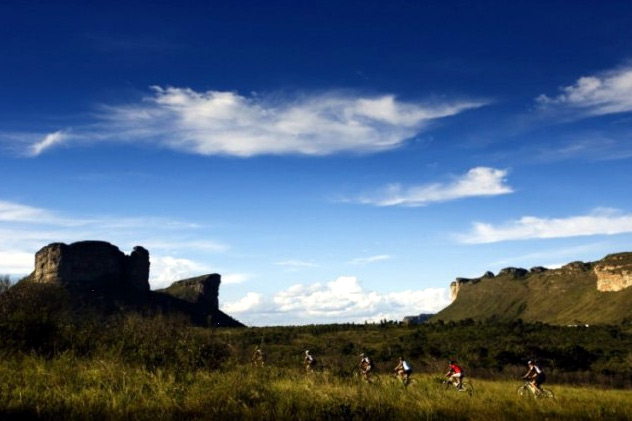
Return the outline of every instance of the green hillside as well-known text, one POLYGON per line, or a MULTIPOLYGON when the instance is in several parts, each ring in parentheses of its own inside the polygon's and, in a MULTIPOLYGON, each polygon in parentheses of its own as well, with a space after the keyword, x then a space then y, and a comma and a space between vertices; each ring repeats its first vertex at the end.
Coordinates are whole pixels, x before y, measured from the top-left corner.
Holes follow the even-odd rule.
POLYGON ((437 314, 432 320, 456 321, 464 319, 510 321, 519 318, 527 322, 542 322, 560 325, 618 323, 632 320, 632 287, 623 288, 615 292, 598 290, 598 277, 595 267, 620 282, 628 281, 632 275, 632 253, 621 253, 607 256, 601 261, 589 263, 573 262, 559 269, 542 271, 534 270, 517 273, 509 268, 500 272, 497 276, 457 281, 451 287, 458 287, 458 294, 452 304, 437 314))

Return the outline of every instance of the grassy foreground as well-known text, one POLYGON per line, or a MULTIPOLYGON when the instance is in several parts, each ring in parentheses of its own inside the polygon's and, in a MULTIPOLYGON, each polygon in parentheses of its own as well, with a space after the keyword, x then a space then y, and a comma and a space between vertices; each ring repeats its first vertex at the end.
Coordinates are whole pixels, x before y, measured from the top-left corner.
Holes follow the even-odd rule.
POLYGON ((416 375, 417 385, 406 389, 384 377, 380 385, 353 382, 350 378, 334 376, 327 371, 307 374, 297 369, 263 368, 226 368, 214 371, 200 369, 179 374, 173 371, 149 370, 113 361, 79 359, 69 354, 50 359, 33 356, 21 356, 0 361, 0 419, 36 418, 55 419, 242 419, 272 420, 281 419, 303 420, 326 419, 415 419, 439 420, 550 419, 601 420, 632 419, 632 391, 550 385, 558 397, 552 400, 538 400, 516 396, 519 381, 490 381, 471 379, 476 391, 472 398, 452 390, 444 391, 431 375, 416 375))

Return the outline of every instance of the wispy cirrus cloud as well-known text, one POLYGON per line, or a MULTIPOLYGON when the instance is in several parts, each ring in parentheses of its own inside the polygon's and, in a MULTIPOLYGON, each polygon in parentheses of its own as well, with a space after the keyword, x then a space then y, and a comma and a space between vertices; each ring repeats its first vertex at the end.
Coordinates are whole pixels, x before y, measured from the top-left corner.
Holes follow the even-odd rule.
POLYGON ((291 268, 308 268, 317 267, 319 266, 315 263, 310 261, 305 261, 293 259, 289 260, 287 260, 274 263, 277 264, 275 265, 291 268))
POLYGON ((364 265, 381 261, 388 260, 392 258, 392 256, 388 255, 374 255, 376 256, 372 256, 352 259, 349 263, 351 264, 358 265, 364 265))
POLYGON ((561 93, 555 96, 550 96, 543 94, 536 98, 537 103, 545 110, 570 111, 586 116, 594 116, 626 112, 632 111, 632 66, 628 65, 617 69, 608 71, 595 75, 580 77, 574 84, 561 88, 561 93))
POLYGON ((56 131, 56 132, 48 134, 41 140, 35 143, 31 144, 29 150, 27 151, 27 155, 32 156, 36 156, 40 155, 43 151, 51 148, 54 146, 61 144, 65 141, 70 137, 67 132, 61 131, 56 131))
POLYGON ((584 244, 577 246, 558 248, 549 248, 536 252, 507 257, 501 259, 490 263, 490 267, 504 267, 517 264, 523 266, 531 264, 545 267, 550 269, 559 267, 567 263, 572 260, 578 260, 578 256, 590 254, 601 253, 608 248, 608 244, 604 242, 598 242, 596 243, 584 244), (563 260, 565 263, 555 263, 563 260))
POLYGON ((465 174, 445 183, 432 183, 406 187, 399 184, 392 184, 377 192, 353 198, 346 198, 342 201, 379 206, 425 206, 429 204, 473 197, 502 195, 512 193, 513 189, 506 183, 507 170, 497 169, 486 167, 477 167, 471 169, 465 174))
POLYGON ((519 219, 495 226, 491 224, 479 222, 474 223, 471 232, 457 237, 461 242, 471 244, 490 243, 516 240, 562 238, 567 237, 601 235, 611 235, 632 232, 632 214, 626 214, 617 210, 600 208, 589 214, 564 218, 541 218, 530 216, 525 216, 519 219))
POLYGON ((297 284, 274 294, 270 299, 260 293, 250 292, 240 299, 222 305, 222 310, 237 316, 241 320, 252 325, 268 325, 326 323, 361 322, 368 321, 375 322, 383 319, 392 320, 401 320, 404 316, 436 312, 450 304, 449 294, 447 288, 432 288, 383 293, 367 290, 363 287, 359 279, 353 276, 343 276, 325 284, 297 284))
POLYGON ((416 135, 434 121, 485 105, 487 101, 464 101, 421 103, 401 101, 393 95, 365 96, 341 91, 287 96, 276 94, 264 96, 258 95, 244 96, 235 92, 219 91, 198 92, 190 88, 167 87, 152 87, 152 94, 140 102, 111 106, 103 106, 95 121, 87 127, 76 127, 67 132, 58 131, 47 135, 29 147, 29 154, 35 156, 64 141, 71 142, 123 141, 151 143, 178 151, 203 155, 228 155, 246 157, 265 154, 270 155, 296 154, 303 155, 326 155, 344 152, 365 153, 382 151, 399 147, 408 139, 416 135))
POLYGON ((60 220, 51 212, 43 209, 8 201, 0 200, 0 221, 5 222, 31 222, 54 221, 60 220))

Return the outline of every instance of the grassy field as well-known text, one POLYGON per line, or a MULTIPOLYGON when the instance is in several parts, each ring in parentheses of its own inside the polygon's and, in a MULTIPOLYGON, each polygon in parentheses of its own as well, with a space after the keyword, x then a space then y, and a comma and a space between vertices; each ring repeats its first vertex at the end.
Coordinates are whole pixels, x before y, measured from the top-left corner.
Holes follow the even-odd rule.
POLYGON ((280 327, 219 329, 192 327, 188 319, 175 315, 121 311, 106 315, 91 310, 59 305, 62 301, 47 292, 31 299, 0 295, 0 348, 0 419, 53 419, 160 420, 164 419, 297 420, 396 420, 595 419, 632 419, 632 324, 594 326, 578 328, 512 321, 507 323, 464 321, 409 326, 387 321, 377 324, 317 325, 280 327), (537 359, 546 372, 549 384, 558 397, 550 401, 516 396, 527 359, 537 359), (456 359, 464 366, 476 389, 472 397, 454 390, 443 391, 435 378, 445 373, 449 359, 456 359), (360 352, 370 354, 384 378, 380 385, 351 380, 350 370, 357 365, 360 352), (404 356, 414 366, 417 385, 407 388, 390 382, 387 373, 395 367, 398 356, 404 356), (301 364, 306 348, 315 355, 320 371, 306 375, 301 364), (248 364, 256 346, 265 349, 266 367, 254 369, 248 364))
POLYGON ((628 390, 614 390, 556 385, 548 385, 557 394, 555 399, 548 400, 519 397, 515 390, 521 385, 521 381, 470 379, 476 389, 472 397, 454 390, 444 391, 433 375, 414 375, 418 383, 406 389, 383 373, 381 384, 368 384, 342 375, 334 375, 327 371, 304 373, 298 368, 228 368, 211 371, 202 369, 182 372, 150 370, 106 360, 81 360, 69 354, 50 359, 33 356, 7 358, 0 362, 0 419, 42 418, 47 419, 241 419, 273 420, 280 419, 304 420, 323 419, 416 419, 439 420, 548 419, 601 420, 632 419, 632 392, 628 390))

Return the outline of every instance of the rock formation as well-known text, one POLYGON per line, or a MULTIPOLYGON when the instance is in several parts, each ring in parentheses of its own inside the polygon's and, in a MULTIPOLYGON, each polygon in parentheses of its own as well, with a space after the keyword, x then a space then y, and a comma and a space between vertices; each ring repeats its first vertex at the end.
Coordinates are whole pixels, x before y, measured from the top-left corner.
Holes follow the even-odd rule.
POLYGON ((450 284, 450 292, 451 300, 454 301, 457 297, 462 285, 469 283, 474 284, 484 279, 494 278, 495 275, 490 271, 486 271, 485 274, 478 278, 466 278, 458 277, 455 281, 450 284))
POLYGON ((528 272, 532 274, 543 273, 549 270, 549 269, 546 268, 541 266, 534 266, 536 267, 532 267, 528 272))
POLYGON ((82 241, 68 245, 61 243, 52 243, 38 251, 35 256, 35 269, 31 277, 32 282, 58 284, 66 287, 87 288, 130 288, 142 291, 149 291, 149 252, 138 245, 128 257, 115 246, 103 241, 82 241))
POLYGON ((218 274, 208 274, 175 282, 167 288, 161 291, 185 301, 192 303, 203 309, 214 311, 219 309, 219 302, 218 298, 219 292, 219 288, 221 281, 221 276, 218 274))
POLYGON ((593 270, 597 278, 597 290, 605 292, 616 292, 632 286, 632 253, 620 253, 607 256, 601 261, 594 266, 593 270))
POLYGON ((561 267, 562 272, 563 271, 578 272, 584 272, 590 270, 591 266, 591 264, 580 261, 575 261, 561 267))
POLYGON ((415 316, 407 316, 403 318, 402 323, 406 325, 416 325, 421 324, 428 320, 435 315, 431 314, 423 313, 415 316))
POLYGON ((94 303, 94 298, 99 297, 101 304, 108 303, 110 312, 113 308, 146 312, 176 313, 189 316, 193 324, 204 326, 230 326, 237 327, 245 326, 220 310, 218 297, 221 278, 219 274, 209 274, 176 282, 166 289, 158 291, 150 291, 149 276, 150 261, 148 250, 136 245, 130 255, 126 255, 115 246, 107 242, 99 241, 83 241, 70 244, 54 243, 44 247, 35 254, 35 271, 26 279, 26 283, 50 284, 60 286, 72 293, 75 298, 86 303, 94 303))
POLYGON ((508 267, 501 270, 498 275, 500 276, 503 275, 510 275, 514 278, 521 278, 527 275, 528 274, 527 270, 523 268, 512 267, 508 267))
POLYGON ((209 274, 186 279, 175 282, 167 288, 155 292, 158 294, 171 297, 183 304, 179 305, 186 307, 188 312, 193 315, 198 324, 203 324, 209 326, 224 326, 239 327, 244 325, 222 312, 219 308, 218 294, 221 281, 221 276, 218 274, 209 274))

